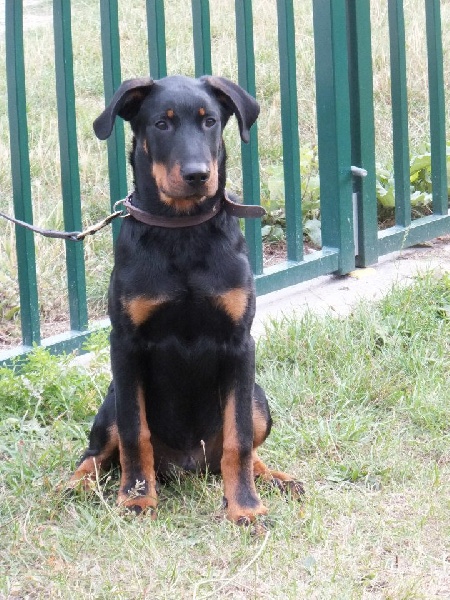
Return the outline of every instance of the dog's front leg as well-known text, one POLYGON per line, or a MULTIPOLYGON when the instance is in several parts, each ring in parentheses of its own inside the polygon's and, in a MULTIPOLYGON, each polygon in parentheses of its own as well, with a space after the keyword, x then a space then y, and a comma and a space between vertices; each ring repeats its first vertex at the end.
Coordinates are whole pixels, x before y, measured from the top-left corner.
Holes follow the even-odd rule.
POLYGON ((236 362, 233 368, 234 374, 230 388, 227 394, 223 417, 223 451, 221 463, 221 470, 224 483, 224 494, 227 506, 227 516, 232 522, 243 523, 254 521, 257 516, 266 514, 267 510, 260 500, 256 491, 254 480, 252 451, 253 447, 253 432, 252 401, 254 386, 255 365, 254 360, 254 344, 251 340, 246 351, 236 362))
POLYGON ((126 353, 114 333, 111 336, 111 358, 116 398, 116 407, 121 473, 121 479, 118 497, 118 504, 136 512, 140 513, 150 509, 154 512, 157 506, 156 479, 155 475, 153 449, 147 420, 144 391, 140 378, 135 357, 126 353))

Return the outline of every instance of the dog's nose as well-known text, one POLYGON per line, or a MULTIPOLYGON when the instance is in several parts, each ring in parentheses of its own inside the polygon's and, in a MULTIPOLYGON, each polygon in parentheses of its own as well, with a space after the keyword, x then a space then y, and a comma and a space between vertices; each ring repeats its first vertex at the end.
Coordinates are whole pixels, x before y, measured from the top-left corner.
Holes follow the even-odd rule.
POLYGON ((182 169, 182 177, 187 183, 193 187, 198 187, 206 183, 210 176, 210 170, 206 164, 192 164, 187 166, 182 169))

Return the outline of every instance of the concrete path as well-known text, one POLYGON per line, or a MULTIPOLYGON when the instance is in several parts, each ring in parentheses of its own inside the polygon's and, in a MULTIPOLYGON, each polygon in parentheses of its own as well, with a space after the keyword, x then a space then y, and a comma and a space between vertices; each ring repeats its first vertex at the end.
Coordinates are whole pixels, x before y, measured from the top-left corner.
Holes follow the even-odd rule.
POLYGON ((264 333, 264 324, 268 319, 275 318, 294 313, 300 315, 308 309, 321 313, 329 312, 344 316, 349 313, 357 302, 362 299, 375 300, 387 293, 394 284, 407 284, 418 274, 433 270, 439 273, 450 272, 450 234, 418 246, 384 256, 373 267, 357 270, 346 276, 324 276, 278 291, 257 298, 257 310, 252 330, 254 338, 264 333))

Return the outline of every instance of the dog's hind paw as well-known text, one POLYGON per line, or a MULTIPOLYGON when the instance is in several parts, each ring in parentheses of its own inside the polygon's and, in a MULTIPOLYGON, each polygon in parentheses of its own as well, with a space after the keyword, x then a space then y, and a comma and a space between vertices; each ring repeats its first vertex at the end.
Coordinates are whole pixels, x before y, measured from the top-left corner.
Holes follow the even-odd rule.
POLYGON ((275 476, 270 480, 268 480, 271 485, 275 486, 283 493, 289 495, 296 500, 302 500, 305 494, 304 484, 300 481, 292 479, 280 479, 275 476))

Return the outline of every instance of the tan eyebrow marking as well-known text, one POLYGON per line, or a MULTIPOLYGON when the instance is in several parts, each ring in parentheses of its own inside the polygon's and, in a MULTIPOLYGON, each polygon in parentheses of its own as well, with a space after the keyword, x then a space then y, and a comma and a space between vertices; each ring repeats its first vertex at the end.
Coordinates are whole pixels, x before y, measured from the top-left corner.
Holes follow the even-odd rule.
POLYGON ((168 118, 172 119, 174 117, 174 113, 173 109, 168 109, 166 112, 166 113, 168 117, 168 118))
POLYGON ((201 107, 198 112, 199 112, 200 117, 201 116, 203 116, 207 113, 206 112, 205 108, 201 107))

